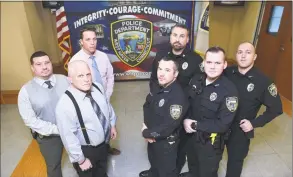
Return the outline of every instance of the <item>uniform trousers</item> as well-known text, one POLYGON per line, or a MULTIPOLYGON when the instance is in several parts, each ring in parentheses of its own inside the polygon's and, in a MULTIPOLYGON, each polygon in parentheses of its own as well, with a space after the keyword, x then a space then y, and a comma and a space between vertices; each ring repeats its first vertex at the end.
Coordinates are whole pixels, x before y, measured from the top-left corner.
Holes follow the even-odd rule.
POLYGON ((159 140, 154 143, 148 143, 148 147, 147 148, 148 152, 148 156, 151 167, 150 169, 151 177, 176 177, 178 176, 176 168, 177 151, 178 151, 179 140, 174 141, 174 142, 175 143, 171 144, 166 140, 159 140))
POLYGON ((227 168, 226 177, 240 177, 241 175, 244 160, 248 153, 249 149, 250 141, 246 136, 245 132, 243 132, 238 123, 234 123, 231 128, 231 134, 229 138, 225 143, 227 148, 228 158, 227 168))
POLYGON ((91 146, 85 145, 87 146, 81 146, 83 154, 87 158, 91 161, 92 166, 93 167, 88 170, 84 171, 82 171, 78 163, 73 163, 73 165, 79 176, 80 177, 108 177, 107 174, 107 163, 108 151, 109 145, 105 143, 101 143, 100 145, 96 146, 91 146))
POLYGON ((63 144, 61 140, 60 136, 44 136, 41 138, 38 136, 35 138, 39 145, 42 156, 44 157, 47 169, 47 176, 50 177, 62 177, 61 164, 62 155, 63 149, 63 144))
POLYGON ((188 169, 192 169, 195 164, 196 163, 192 160, 191 156, 187 154, 190 152, 192 152, 187 148, 190 148, 190 145, 189 145, 192 134, 190 134, 186 133, 184 129, 181 129, 180 134, 180 141, 178 149, 177 162, 176 166, 177 170, 177 172, 179 175, 186 161, 186 157, 187 155, 188 165, 188 169))
POLYGON ((209 140, 205 143, 203 143, 199 141, 197 141, 196 134, 195 132, 190 140, 190 154, 189 158, 193 158, 187 160, 194 162, 194 165, 189 169, 189 173, 191 177, 218 177, 218 174, 217 174, 219 166, 219 162, 221 161, 223 153, 223 148, 216 148, 212 145, 210 140, 209 140))

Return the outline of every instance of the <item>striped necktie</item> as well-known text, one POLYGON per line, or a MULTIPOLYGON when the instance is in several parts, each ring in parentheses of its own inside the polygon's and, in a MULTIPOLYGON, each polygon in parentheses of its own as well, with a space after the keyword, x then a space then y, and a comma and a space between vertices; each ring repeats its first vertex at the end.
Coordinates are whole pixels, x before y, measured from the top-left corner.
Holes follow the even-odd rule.
POLYGON ((103 86, 102 78, 101 77, 98 67, 96 60, 96 58, 97 57, 93 56, 88 57, 92 60, 92 69, 95 80, 95 82, 99 83, 103 86))
POLYGON ((105 135, 105 141, 107 144, 110 140, 110 126, 109 122, 104 115, 101 110, 99 106, 93 98, 90 92, 86 94, 86 98, 87 97, 89 98, 93 108, 103 128, 105 135))

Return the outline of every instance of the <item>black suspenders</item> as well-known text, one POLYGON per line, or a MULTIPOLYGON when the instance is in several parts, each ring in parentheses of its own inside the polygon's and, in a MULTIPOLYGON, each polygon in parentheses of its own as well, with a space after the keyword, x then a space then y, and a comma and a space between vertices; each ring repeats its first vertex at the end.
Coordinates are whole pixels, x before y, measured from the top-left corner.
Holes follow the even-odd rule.
MULTIPOLYGON (((90 142, 89 137, 86 130, 83 119, 81 113, 80 109, 75 99, 71 93, 71 91, 70 93, 67 89, 65 92, 65 94, 67 94, 72 101, 76 110, 76 111, 80 125, 84 136, 85 140, 88 145, 90 145, 90 142)), ((92 85, 97 89, 99 90, 101 94, 102 94, 102 93, 98 86, 93 83, 92 85)))

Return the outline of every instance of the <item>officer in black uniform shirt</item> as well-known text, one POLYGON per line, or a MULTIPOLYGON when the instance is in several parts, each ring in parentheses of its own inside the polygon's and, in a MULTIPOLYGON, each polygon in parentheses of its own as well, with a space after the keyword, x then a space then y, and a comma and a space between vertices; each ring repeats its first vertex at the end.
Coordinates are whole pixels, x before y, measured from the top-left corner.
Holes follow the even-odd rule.
POLYGON ((254 128, 261 127, 271 121, 282 113, 282 105, 279 94, 278 94, 276 85, 267 77, 256 68, 254 66, 254 62, 257 56, 255 53, 255 48, 251 43, 245 42, 239 45, 236 55, 238 66, 232 66, 226 69, 225 74, 237 87, 239 94, 239 109, 231 128, 231 134, 229 140, 226 142, 228 154, 228 160, 226 177, 240 177, 242 170, 243 162, 249 151, 250 140, 254 135, 254 128), (260 116, 256 117, 261 105, 266 106, 266 111, 260 116))
MULTIPOLYGON (((170 46, 158 52, 153 62, 152 67, 152 72, 149 85, 150 85, 150 91, 154 91, 159 89, 157 74, 158 62, 162 57, 168 56, 174 58, 178 62, 179 66, 178 70, 179 72, 177 80, 183 89, 187 86, 191 78, 196 74, 203 72, 203 66, 202 62, 203 60, 201 56, 195 52, 186 47, 189 40, 189 29, 184 25, 180 24, 176 24, 176 25, 172 27, 170 38, 170 46)), ((186 145, 188 137, 183 129, 180 133, 181 139, 178 152, 177 167, 178 175, 185 164, 186 154, 186 145)), ((140 177, 149 177, 148 171, 144 171, 140 173, 140 177)), ((190 166, 194 163, 190 162, 189 161, 188 166, 190 166)))
POLYGON ((176 166, 177 154, 179 142, 179 129, 183 119, 187 112, 189 105, 188 100, 176 78, 178 75, 178 63, 172 58, 165 57, 160 60, 157 73, 159 82, 161 89, 155 91, 151 91, 147 96, 146 101, 143 106, 144 118, 144 122, 142 130, 142 135, 148 142, 148 156, 151 167, 148 173, 151 177, 178 177, 176 166))
POLYGON ((217 174, 219 163, 222 158, 224 147, 224 139, 235 116, 238 104, 238 93, 234 84, 222 74, 227 65, 225 58, 225 53, 223 49, 219 47, 212 47, 207 50, 204 62, 204 66, 205 74, 199 74, 194 76, 191 80, 187 89, 188 95, 189 95, 190 107, 188 117, 184 121, 184 127, 187 133, 189 133, 193 135, 188 144, 188 149, 192 152, 187 153, 188 159, 192 159, 192 161, 196 162, 189 171, 189 176, 196 177, 217 177, 217 174))
POLYGON ((203 72, 203 67, 202 62, 203 60, 201 56, 187 47, 187 45, 189 41, 189 29, 184 25, 180 24, 176 24, 176 25, 172 27, 170 39, 170 44, 171 46, 166 47, 157 53, 152 65, 152 72, 150 80, 150 86, 151 90, 154 87, 158 86, 157 70, 158 66, 158 61, 162 58, 168 56, 176 59, 179 65, 178 72, 179 70, 179 76, 178 74, 177 80, 183 88, 184 89, 188 84, 193 75, 203 72))

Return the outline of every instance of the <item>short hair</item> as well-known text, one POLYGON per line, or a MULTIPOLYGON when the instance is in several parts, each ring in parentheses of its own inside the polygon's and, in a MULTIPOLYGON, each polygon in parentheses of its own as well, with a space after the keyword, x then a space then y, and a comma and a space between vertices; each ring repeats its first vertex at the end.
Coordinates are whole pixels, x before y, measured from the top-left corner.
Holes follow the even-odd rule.
MULTIPOLYGON (((226 54, 224 49, 218 46, 214 46, 209 48, 208 49, 205 54, 205 58, 204 56, 205 59, 208 52, 213 53, 217 53, 222 52, 224 55, 225 56, 226 54)), ((224 62, 226 60, 226 56, 225 58, 224 56, 224 62)))
POLYGON ((88 67, 88 65, 85 61, 81 60, 75 60, 70 62, 69 61, 68 68, 68 76, 71 77, 74 75, 76 70, 78 66, 85 65, 88 67))
POLYGON ((237 52, 239 47, 239 46, 243 44, 247 44, 245 43, 250 44, 253 48, 255 54, 256 52, 256 48, 253 43, 252 43, 248 41, 244 41, 242 42, 238 45, 237 52))
POLYGON ((187 32, 188 36, 190 32, 188 27, 184 24, 178 23, 177 23, 173 26, 172 26, 171 30, 171 34, 172 32, 175 27, 182 28, 186 30, 187 30, 187 32))
POLYGON ((173 61, 173 62, 175 66, 175 69, 174 67, 175 71, 178 71, 179 67, 179 64, 177 60, 171 57, 167 56, 164 57, 159 60, 159 62, 163 60, 164 61, 173 61))
POLYGON ((51 60, 47 53, 43 51, 37 51, 35 52, 31 55, 30 60, 31 65, 33 65, 34 61, 32 60, 37 57, 48 56, 50 60, 51 62, 51 60))
POLYGON ((80 31, 80 39, 83 39, 83 33, 86 31, 91 31, 95 33, 96 35, 96 28, 92 26, 87 26, 83 27, 80 31))

